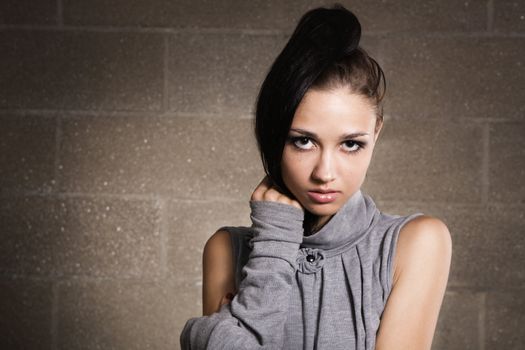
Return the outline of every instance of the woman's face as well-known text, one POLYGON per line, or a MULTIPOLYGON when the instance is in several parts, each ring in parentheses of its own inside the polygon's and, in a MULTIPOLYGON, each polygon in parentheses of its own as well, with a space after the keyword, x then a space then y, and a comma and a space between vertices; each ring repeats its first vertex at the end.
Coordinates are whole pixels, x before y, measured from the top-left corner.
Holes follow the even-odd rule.
POLYGON ((351 93, 344 87, 330 90, 309 90, 304 96, 295 113, 284 149, 281 166, 284 183, 306 210, 320 218, 318 224, 322 225, 345 204, 348 199, 361 187, 368 169, 379 130, 375 131, 376 121, 375 110, 365 97, 351 93))

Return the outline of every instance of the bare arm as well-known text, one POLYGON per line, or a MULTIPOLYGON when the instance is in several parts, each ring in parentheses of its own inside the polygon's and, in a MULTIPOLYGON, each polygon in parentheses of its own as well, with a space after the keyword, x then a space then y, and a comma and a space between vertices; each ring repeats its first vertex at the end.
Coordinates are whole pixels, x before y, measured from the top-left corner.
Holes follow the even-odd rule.
POLYGON ((450 234, 444 223, 437 219, 427 216, 421 216, 407 223, 402 229, 399 236, 394 261, 394 268, 393 287, 381 319, 376 341, 376 350, 430 350, 442 302, 447 284, 451 260, 452 244, 450 234))
POLYGON ((210 315, 215 312, 218 312, 222 305, 231 299, 228 294, 235 295, 235 282, 233 261, 230 234, 226 231, 216 231, 208 240, 204 248, 203 257, 203 284, 202 288, 203 306, 203 315, 210 315))

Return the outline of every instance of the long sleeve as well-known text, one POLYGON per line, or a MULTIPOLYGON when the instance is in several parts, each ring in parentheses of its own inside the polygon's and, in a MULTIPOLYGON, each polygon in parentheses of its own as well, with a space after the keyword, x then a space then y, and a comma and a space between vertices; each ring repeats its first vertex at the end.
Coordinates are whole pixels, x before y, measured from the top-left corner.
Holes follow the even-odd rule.
POLYGON ((180 336, 181 349, 186 350, 217 349, 241 349, 245 350, 274 349, 282 348, 284 332, 284 326, 287 316, 291 288, 296 270, 296 260, 300 244, 303 238, 303 210, 283 203, 264 201, 250 201, 253 236, 250 242, 252 249, 248 261, 242 270, 244 275, 237 294, 231 303, 223 305, 219 311, 209 316, 198 317, 188 320, 180 336))

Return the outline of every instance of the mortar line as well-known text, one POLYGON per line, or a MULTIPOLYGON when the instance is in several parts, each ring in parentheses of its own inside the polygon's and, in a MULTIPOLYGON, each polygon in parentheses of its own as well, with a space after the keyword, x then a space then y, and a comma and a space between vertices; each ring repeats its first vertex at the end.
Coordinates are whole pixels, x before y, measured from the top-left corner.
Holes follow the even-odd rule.
MULTIPOLYGON (((148 284, 161 282, 167 280, 163 276, 144 273, 140 275, 99 275, 95 276, 91 275, 69 275, 57 274, 41 276, 29 275, 24 275, 14 276, 10 273, 5 274, 0 274, 0 278, 6 280, 10 279, 13 280, 34 281, 54 283, 58 284, 56 313, 60 311, 59 299, 61 284, 112 282, 126 282, 139 284, 144 283, 148 284)), ((201 278, 200 276, 192 279, 173 275, 169 279, 178 283, 183 283, 192 282, 201 278)), ((53 303, 53 288, 51 290, 51 303, 53 303)), ((53 314, 53 307, 51 304, 51 314, 53 314)), ((57 317, 57 324, 61 324, 59 323, 57 317)))
MULTIPOLYGON (((62 23, 60 27, 53 25, 14 24, 0 24, 0 30, 37 30, 60 31, 102 32, 129 33, 144 33, 161 34, 168 33, 172 34, 176 33, 191 34, 227 34, 243 36, 263 36, 292 35, 282 30, 251 29, 233 28, 220 28, 184 27, 152 27, 130 26, 93 25, 65 25, 62 23)), ((60 15, 60 22, 64 22, 62 13, 60 15)), ((56 13, 62 12, 62 7, 56 13)))
POLYGON ((487 30, 490 34, 491 33, 494 31, 494 1, 492 0, 488 0, 487 5, 487 30))
POLYGON ((98 199, 102 198, 107 199, 136 200, 145 201, 154 201, 155 199, 154 194, 120 194, 116 193, 78 192, 67 192, 45 193, 38 191, 26 191, 8 190, 0 191, 0 198, 6 198, 29 197, 33 196, 36 197, 46 197, 56 199, 72 199, 79 198, 98 199))
POLYGON ((446 122, 459 124, 486 123, 488 122, 493 123, 504 123, 520 121, 521 115, 520 113, 520 117, 509 117, 505 118, 495 117, 462 117, 458 119, 458 115, 450 115, 450 117, 445 118, 442 116, 429 116, 424 118, 416 116, 404 116, 400 114, 391 114, 387 113, 384 115, 385 121, 394 120, 407 120, 419 122, 425 121, 434 122, 446 122))
MULTIPOLYGON (((218 121, 231 120, 250 120, 254 119, 253 113, 238 114, 234 117, 225 117, 216 113, 200 112, 180 112, 178 111, 160 112, 121 110, 71 110, 33 109, 5 109, 0 108, 0 115, 18 115, 22 116, 26 115, 31 116, 48 117, 61 116, 63 120, 72 119, 77 119, 80 117, 98 117, 102 116, 106 118, 115 117, 127 117, 131 118, 135 117, 156 118, 175 118, 206 119, 210 119, 218 121)), ((464 117, 459 120, 453 115, 446 119, 439 116, 430 116, 424 118, 425 121, 434 122, 447 122, 463 124, 469 124, 476 123, 480 124, 489 122, 495 124, 513 122, 518 122, 522 120, 523 115, 519 113, 519 117, 464 117)), ((384 115, 385 121, 396 120, 404 120, 423 121, 423 118, 410 116, 411 117, 407 117, 387 113, 384 115)))
POLYGON ((62 28, 64 27, 63 18, 63 0, 57 0, 57 24, 58 28, 62 28))
MULTIPOLYGON (((388 70, 388 68, 385 63, 386 61, 386 57, 384 56, 385 50, 385 40, 384 36, 379 36, 378 39, 377 50, 378 52, 377 57, 378 55, 377 60, 380 64, 384 72, 388 70)), ((386 86, 387 92, 388 90, 388 86, 386 86)))
MULTIPOLYGON (((465 284, 454 284, 452 280, 448 282, 446 290, 452 292, 471 292, 475 294, 494 292, 500 292, 502 291, 501 287, 484 285, 484 286, 465 284)), ((505 287, 503 290, 506 292, 525 292, 525 285, 518 285, 520 286, 509 287, 505 287)))
POLYGON ((167 250, 168 242, 168 234, 169 230, 168 215, 168 199, 159 197, 157 200, 157 205, 159 212, 159 219, 158 230, 160 238, 159 240, 160 246, 159 252, 160 256, 159 258, 160 262, 161 274, 165 279, 168 275, 168 248, 167 250))
POLYGON ((163 62, 164 66, 163 73, 164 74, 163 81, 163 97, 162 106, 164 113, 168 112, 170 108, 169 103, 169 56, 170 52, 169 41, 169 37, 166 33, 164 36, 164 58, 163 62))
POLYGON ((481 180, 482 184, 481 193, 481 200, 483 205, 487 206, 489 202, 490 182, 490 127, 490 123, 485 123, 483 127, 482 136, 482 150, 483 150, 481 166, 481 180))
MULTIPOLYGON (((18 30, 59 31, 98 32, 103 33, 107 32, 145 34, 164 34, 162 33, 174 34, 178 33, 185 34, 214 34, 248 36, 282 36, 289 37, 292 33, 282 30, 247 29, 231 28, 174 27, 152 27, 124 26, 120 27, 88 25, 83 26, 65 25, 60 26, 50 25, 28 25, 0 24, 0 30, 18 30)), ((363 32, 361 35, 371 37, 404 38, 408 37, 421 38, 521 38, 525 37, 525 32, 502 32, 494 31, 490 32, 486 30, 480 31, 442 31, 414 33, 413 31, 402 31, 396 32, 384 30, 385 31, 375 31, 363 32)))
POLYGON ((485 342, 486 336, 485 338, 486 324, 485 326, 486 320, 486 297, 487 293, 483 292, 480 296, 480 300, 479 304, 480 310, 478 318, 478 340, 479 350, 485 350, 485 342))
POLYGON ((60 155, 62 138, 62 121, 60 116, 57 116, 56 119, 55 143, 54 171, 54 186, 51 191, 53 193, 57 193, 59 187, 61 183, 60 179, 61 175, 61 171, 59 170, 61 161, 60 155))
POLYGON ((249 120, 253 119, 253 115, 247 112, 244 114, 239 114, 234 117, 224 117, 215 113, 180 112, 175 111, 165 112, 133 111, 111 110, 59 110, 37 109, 0 109, 0 115, 10 115, 14 114, 19 115, 36 115, 42 117, 47 117, 59 115, 66 120, 70 118, 73 119, 80 117, 98 117, 102 116, 106 118, 117 117, 141 117, 152 118, 156 117, 163 118, 181 118, 202 119, 225 120, 249 120))
POLYGON ((58 286, 60 282, 55 281, 52 286, 52 299, 51 322, 51 349, 56 350, 58 349, 58 325, 59 327, 58 317, 59 305, 58 307, 59 299, 59 286, 58 286))

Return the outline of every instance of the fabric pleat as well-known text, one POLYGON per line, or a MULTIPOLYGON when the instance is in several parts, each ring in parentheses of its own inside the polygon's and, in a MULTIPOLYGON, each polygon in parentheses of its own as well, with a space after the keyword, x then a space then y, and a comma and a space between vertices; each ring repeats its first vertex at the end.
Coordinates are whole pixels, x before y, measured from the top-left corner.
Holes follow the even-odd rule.
POLYGON ((364 320, 362 316, 362 292, 361 288, 362 284, 362 278, 359 255, 357 253, 357 249, 353 249, 354 260, 351 265, 349 263, 347 259, 343 259, 343 266, 348 282, 347 282, 350 288, 352 309, 354 322, 354 329, 356 336, 356 350, 364 349, 361 343, 364 336, 364 320))
MULTIPOLYGON (((287 320, 284 326, 284 338, 283 349, 292 350, 374 350, 377 332, 381 316, 391 290, 392 263, 398 235, 403 225, 410 220, 422 214, 418 213, 407 216, 389 215, 380 212, 370 197, 358 190, 320 231, 304 238, 297 253, 295 278, 291 289, 287 320)), ((236 262, 237 279, 242 280, 241 267, 237 264, 244 264, 250 251, 249 242, 250 228, 226 229, 232 233, 232 240, 239 240, 232 245, 236 262)))

